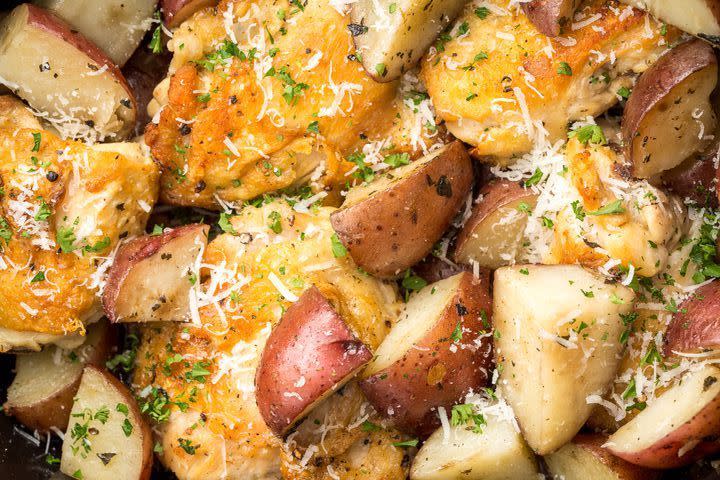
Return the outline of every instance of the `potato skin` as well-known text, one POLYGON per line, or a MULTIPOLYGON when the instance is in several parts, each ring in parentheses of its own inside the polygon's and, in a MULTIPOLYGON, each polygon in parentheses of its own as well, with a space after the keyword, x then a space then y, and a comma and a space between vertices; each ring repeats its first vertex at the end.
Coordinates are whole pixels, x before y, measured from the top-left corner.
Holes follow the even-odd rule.
POLYGON ((607 442, 607 436, 600 434, 579 434, 573 439, 572 443, 582 448, 591 454, 601 463, 606 466, 616 474, 618 480, 654 480, 659 478, 659 472, 650 470, 640 466, 632 464, 612 454, 606 449, 601 446, 607 442))
POLYGON ((304 292, 297 302, 290 306, 270 335, 264 349, 256 374, 256 399, 259 410, 269 428, 279 437, 288 431, 318 399, 342 386, 360 368, 372 359, 372 354, 366 345, 357 338, 330 303, 316 287, 313 286, 304 292))
POLYGON ((482 200, 474 206, 470 217, 466 222, 457 239, 456 247, 454 256, 455 262, 462 262, 466 255, 463 251, 467 243, 488 216, 504 205, 525 198, 535 197, 537 195, 533 191, 525 188, 519 183, 503 179, 498 179, 491 181, 480 190, 480 195, 483 195, 482 200))
POLYGON ((661 178, 663 186, 683 199, 689 199, 702 207, 718 208, 718 204, 716 176, 718 172, 714 164, 714 159, 720 148, 720 144, 715 144, 710 151, 701 155, 692 157, 673 169, 663 172, 661 178))
MULTIPOLYGON (((81 370, 74 381, 66 385, 51 396, 32 404, 20 405, 14 405, 9 401, 3 406, 4 412, 8 415, 14 416, 18 421, 29 428, 41 431, 49 431, 51 427, 56 427, 63 431, 67 428, 70 412, 83 375, 81 370)), ((103 330, 99 334, 99 339, 87 358, 87 365, 102 366, 116 346, 118 338, 117 328, 106 321, 101 319, 101 323, 95 327, 103 330)))
POLYGON ((161 0, 160 2, 163 13, 164 24, 169 28, 175 28, 195 13, 205 7, 217 5, 218 0, 161 0))
POLYGON ((108 70, 112 75, 125 89, 132 104, 133 113, 138 109, 131 89, 122 73, 118 67, 102 50, 80 33, 74 30, 63 20, 49 11, 31 4, 24 4, 23 7, 28 9, 27 24, 33 27, 50 33, 60 38, 88 56, 92 61, 97 63, 102 66, 106 66, 108 70))
POLYGON ((442 406, 448 410, 472 389, 477 390, 487 384, 493 366, 492 341, 489 337, 477 340, 482 332, 491 331, 492 297, 490 293, 490 276, 488 272, 476 279, 470 272, 463 272, 457 291, 435 324, 426 335, 393 364, 360 381, 359 385, 370 402, 381 415, 391 420, 398 430, 425 438, 441 425, 436 408, 442 406), (479 348, 449 348, 455 343, 450 339, 459 322, 463 327, 462 345, 472 345, 477 341, 479 348))
POLYGON ((89 365, 85 368, 85 372, 91 370, 96 373, 103 376, 110 386, 121 393, 129 410, 128 418, 134 418, 139 425, 141 431, 137 433, 143 435, 143 444, 142 449, 143 453, 142 464, 142 468, 138 480, 149 480, 151 476, 154 456, 153 453, 153 434, 151 429, 140 410, 134 396, 125 384, 105 369, 93 365, 89 365))
POLYGON ((626 104, 622 121, 621 132, 624 144, 624 152, 627 159, 632 161, 634 137, 641 135, 640 125, 645 116, 661 101, 668 95, 673 88, 691 75, 711 65, 718 64, 713 48, 705 42, 697 39, 693 39, 677 46, 658 59, 651 67, 640 76, 626 104))
POLYGON ((149 235, 138 237, 124 244, 117 253, 112 266, 108 271, 107 283, 102 296, 102 304, 106 315, 111 322, 119 321, 116 312, 116 303, 120 297, 122 286, 128 274, 137 263, 154 255, 165 245, 176 238, 186 235, 193 235, 202 229, 206 238, 209 226, 202 224, 188 224, 157 236, 149 235))
POLYGON ((716 280, 699 288, 688 298, 680 304, 669 325, 665 335, 664 356, 671 356, 673 351, 684 352, 693 352, 699 349, 716 349, 720 347, 720 281, 716 280))
POLYGON ((659 469, 666 469, 686 466, 702 458, 720 451, 720 443, 717 439, 717 433, 720 429, 720 394, 683 425, 678 426, 665 437, 654 444, 640 451, 621 454, 615 453, 626 461, 645 467, 659 469), (677 453, 693 439, 702 439, 700 443, 680 458, 677 453))
POLYGON ((536 28, 543 34, 549 37, 556 37, 560 35, 562 27, 571 21, 573 13, 579 2, 576 0, 532 0, 532 1, 521 4, 524 12, 536 28))
MULTIPOLYGON (((413 271, 428 283, 433 283, 453 276, 461 272, 466 271, 471 272, 472 270, 469 266, 465 265, 449 264, 433 255, 430 255, 414 266, 413 267, 413 271)), ((485 275, 485 271, 481 275, 485 275)), ((489 276, 489 271, 487 273, 489 276)))
POLYGON ((355 263, 370 274, 384 278, 393 278, 425 257, 443 234, 460 208, 472 185, 473 175, 471 161, 463 144, 457 141, 446 146, 444 151, 435 158, 389 187, 349 207, 342 208, 331 215, 331 223, 340 240, 347 248, 355 263))

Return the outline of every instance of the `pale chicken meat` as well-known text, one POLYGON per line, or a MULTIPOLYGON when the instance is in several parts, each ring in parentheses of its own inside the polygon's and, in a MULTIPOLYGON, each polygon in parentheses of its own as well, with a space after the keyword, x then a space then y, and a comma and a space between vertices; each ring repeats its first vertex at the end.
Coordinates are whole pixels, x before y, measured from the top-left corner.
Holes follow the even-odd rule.
POLYGON ((424 118, 407 93, 399 90, 397 82, 378 84, 366 74, 356 56, 348 21, 324 0, 298 6, 298 2, 221 2, 217 7, 201 11, 178 28, 168 46, 174 53, 169 77, 158 86, 150 110, 156 121, 148 126, 145 139, 163 170, 161 194, 164 201, 175 204, 217 207, 218 200, 228 202, 247 200, 264 193, 297 186, 309 181, 315 191, 324 190, 337 194, 338 186, 348 181, 347 173, 353 166, 344 157, 362 149, 367 142, 382 142, 385 152, 417 152, 437 141, 432 114, 420 124, 415 120, 424 118))
POLYGON ((678 36, 679 31, 659 23, 644 13, 613 1, 596 0, 583 3, 561 37, 549 38, 541 34, 522 12, 509 9, 506 0, 489 0, 483 10, 471 4, 452 29, 439 39, 422 62, 422 77, 439 116, 453 135, 474 146, 473 154, 489 162, 511 164, 513 156, 530 151, 537 138, 547 130, 552 141, 563 138, 570 122, 601 114, 618 101, 620 88, 631 88, 635 78, 656 60, 678 36))
POLYGON ((44 130, 33 114, 13 97, 0 97, 0 249, 0 351, 15 349, 37 349, 43 344, 57 342, 67 345, 81 343, 86 324, 101 318, 98 294, 103 284, 103 274, 109 265, 109 259, 121 239, 141 233, 157 196, 158 171, 151 159, 138 144, 110 144, 91 146, 59 139, 54 133, 44 130))
MULTIPOLYGON (((143 327, 134 383, 142 409, 158 422, 159 440, 163 446, 162 461, 182 480, 207 478, 252 479, 280 478, 282 440, 273 435, 263 421, 256 405, 254 390, 255 374, 265 342, 287 307, 308 288, 314 285, 329 299, 358 337, 374 350, 386 334, 397 315, 397 300, 394 288, 359 271, 348 256, 335 257, 332 247, 332 229, 328 220, 333 208, 322 207, 303 213, 291 208, 285 201, 277 200, 258 208, 250 206, 230 218, 224 233, 210 242, 202 257, 200 280, 197 284, 195 309, 190 323, 143 327), (186 447, 187 440, 198 447, 191 454, 186 447)), ((347 406, 345 414, 356 417, 363 401, 347 406)), ((394 454, 392 472, 401 469, 402 455, 394 454)))

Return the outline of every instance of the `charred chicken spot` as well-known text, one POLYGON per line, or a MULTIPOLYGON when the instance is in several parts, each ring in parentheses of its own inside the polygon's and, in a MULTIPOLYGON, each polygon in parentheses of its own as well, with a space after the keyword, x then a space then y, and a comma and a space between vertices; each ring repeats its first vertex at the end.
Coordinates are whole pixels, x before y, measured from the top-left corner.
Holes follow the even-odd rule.
POLYGON ((456 309, 459 316, 464 316, 468 314, 468 311, 466 307, 460 302, 459 302, 455 304, 456 308, 456 309))
POLYGON ((359 24, 352 23, 347 25, 348 29, 353 37, 355 37, 363 34, 367 32, 369 27, 359 24))
POLYGON ((452 197, 452 188, 450 180, 443 174, 439 179, 436 185, 436 191, 438 195, 449 198, 452 197))
POLYGON ((172 258, 172 254, 170 253, 165 253, 161 254, 161 259, 164 260, 168 260, 172 258))
POLYGON ((125 209, 125 204, 123 203, 118 203, 115 208, 119 211, 124 211, 125 209))

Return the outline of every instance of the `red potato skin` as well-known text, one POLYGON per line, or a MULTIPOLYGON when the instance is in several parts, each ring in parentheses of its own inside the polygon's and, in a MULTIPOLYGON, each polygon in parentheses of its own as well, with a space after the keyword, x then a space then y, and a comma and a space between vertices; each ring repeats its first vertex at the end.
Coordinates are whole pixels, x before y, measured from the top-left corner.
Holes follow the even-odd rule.
POLYGON ((169 28, 175 28, 190 17, 196 12, 206 7, 218 5, 218 0, 161 0, 160 2, 163 13, 164 24, 169 28))
POLYGON ((482 200, 474 206, 470 217, 466 222, 457 239, 455 252, 455 261, 458 262, 458 253, 464 248, 466 243, 472 236, 474 232, 488 216, 504 205, 525 198, 535 197, 536 195, 532 190, 524 188, 520 183, 502 179, 491 181, 480 190, 479 194, 483 196, 482 200))
POLYGON ((372 358, 372 354, 366 345, 358 339, 333 307, 314 285, 304 292, 298 301, 288 308, 279 323, 273 330, 264 348, 256 375, 256 399, 259 410, 268 427, 278 436, 282 436, 303 417, 316 401, 328 393, 338 389, 372 358))
POLYGON ((108 280, 102 296, 102 305, 106 315, 111 322, 116 322, 118 319, 115 312, 115 305, 119 297, 123 282, 135 264, 153 255, 165 245, 174 239, 186 235, 192 235, 202 229, 206 238, 210 227, 203 224, 189 224, 174 229, 159 236, 145 235, 133 239, 122 245, 117 253, 113 264, 108 271, 108 280))
MULTIPOLYGON (((428 283, 433 283, 453 276, 463 271, 471 272, 472 270, 468 265, 450 264, 432 255, 430 255, 412 268, 414 272, 428 283)), ((481 275, 485 275, 484 271, 481 275)))
POLYGON ((472 345, 483 331, 487 332, 491 327, 482 321, 481 312, 485 312, 487 321, 491 323, 492 299, 489 288, 490 278, 489 271, 475 279, 471 273, 465 272, 459 286, 458 293, 448 306, 437 324, 403 356, 392 365, 359 382, 362 391, 379 414, 389 419, 401 431, 424 439, 441 425, 436 408, 443 405, 449 413, 451 407, 463 398, 471 389, 476 391, 486 385, 493 368, 492 340, 486 337, 477 349, 469 348, 457 348, 453 353, 449 348, 453 343, 450 338, 460 320, 463 330, 462 345, 472 345), (464 305, 467 312, 463 317, 458 313, 464 305))
MULTIPOLYGON (((7 415, 13 416, 26 427, 40 431, 49 431, 51 427, 56 427, 65 432, 67 428, 71 409, 81 381, 81 375, 70 385, 51 396, 35 404, 14 407, 6 404, 2 407, 7 415)), ((110 355, 116 348, 118 340, 118 331, 116 327, 101 319, 102 323, 97 326, 104 330, 100 335, 100 340, 88 359, 87 365, 102 366, 110 355)))
POLYGON ((143 416, 135 400, 135 396, 131 393, 127 386, 105 369, 93 365, 89 365, 86 370, 90 369, 94 370, 103 376, 114 388, 123 393, 131 416, 137 419, 142 431, 143 439, 143 458, 142 460, 143 468, 137 480, 149 480, 152 474, 153 458, 153 435, 149 425, 143 416))
POLYGON ((720 345, 720 281, 716 280, 699 288, 678 307, 678 312, 674 314, 666 332, 663 352, 666 357, 673 355, 672 351, 683 352, 695 352, 699 350, 719 349, 720 345))
POLYGON ((562 27, 567 23, 569 23, 576 7, 579 2, 576 0, 533 0, 521 4, 523 10, 532 23, 541 33, 549 37, 556 37, 560 35, 562 27))
POLYGON ((654 471, 628 462, 612 454, 606 449, 601 446, 607 442, 607 436, 600 434, 579 434, 573 439, 572 443, 576 444, 594 456, 602 464, 608 466, 611 470, 617 474, 618 480, 657 480, 660 476, 660 472, 654 471))
POLYGON ((384 191, 347 208, 342 208, 331 214, 331 223, 339 238, 346 247, 356 264, 372 275, 384 278, 394 278, 426 256, 431 250, 435 242, 441 238, 458 212, 472 186, 473 174, 471 160, 462 142, 456 141, 447 146, 445 152, 435 159, 384 191), (439 182, 444 176, 450 191, 442 189, 439 182))
POLYGON ((652 109, 677 85, 691 75, 718 62, 713 49, 708 43, 697 39, 693 39, 677 46, 665 54, 640 76, 626 104, 622 121, 621 132, 624 144, 624 152, 627 159, 632 159, 633 140, 639 133, 641 123, 646 114, 652 109))
POLYGON ((714 208, 718 208, 717 185, 717 170, 714 164, 714 159, 718 153, 720 145, 716 144, 710 152, 699 156, 694 156, 682 164, 661 174, 662 185, 682 199, 689 199, 700 206, 714 208))
POLYGON ((124 88, 128 94, 128 99, 133 105, 132 109, 137 110, 136 102, 131 88, 121 71, 103 51, 80 33, 72 29, 66 22, 47 10, 30 4, 24 4, 23 7, 28 9, 28 13, 27 24, 39 30, 42 30, 60 38, 88 56, 90 60, 96 63, 101 67, 106 66, 108 70, 112 75, 124 88))
POLYGON ((718 395, 693 417, 687 422, 681 426, 677 426, 671 433, 646 449, 635 452, 621 452, 613 450, 612 445, 608 446, 608 450, 615 455, 631 463, 651 469, 667 469, 687 466, 704 457, 720 452, 720 395, 718 395), (678 451, 695 439, 701 441, 681 457, 678 456, 678 451), (693 432, 690 436, 687 432, 693 432))

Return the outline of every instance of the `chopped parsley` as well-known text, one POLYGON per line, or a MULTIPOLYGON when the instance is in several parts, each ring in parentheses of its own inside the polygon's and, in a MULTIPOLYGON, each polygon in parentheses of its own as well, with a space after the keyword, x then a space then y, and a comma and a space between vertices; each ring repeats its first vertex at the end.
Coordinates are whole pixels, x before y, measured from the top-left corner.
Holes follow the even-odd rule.
POLYGON ((337 234, 335 232, 331 237, 331 244, 332 252, 335 258, 341 258, 347 256, 347 249, 340 240, 337 234))
POLYGON ((394 168, 405 165, 408 165, 410 162, 410 158, 408 153, 394 153, 384 157, 383 161, 388 165, 394 168))
POLYGON ((76 240, 75 234, 73 228, 69 227, 62 226, 58 228, 56 238, 57 242, 61 249, 65 253, 70 253, 76 249, 74 244, 76 240))
POLYGON ((51 215, 52 211, 48 204, 41 197, 41 204, 37 212, 33 218, 37 221, 44 221, 48 219, 51 215))
POLYGON ((42 138, 42 134, 38 132, 39 133, 32 133, 33 141, 32 153, 33 152, 39 152, 41 145, 42 138))
POLYGON ((596 125, 585 125, 569 132, 568 133, 568 138, 575 138, 586 146, 589 143, 603 145, 607 143, 607 140, 601 128, 596 125))
POLYGON ((475 407, 471 404, 461 404, 452 406, 450 422, 452 426, 466 425, 472 421, 472 426, 471 430, 475 433, 482 433, 482 427, 487 424, 483 415, 475 412, 475 407))
POLYGON ((557 69, 557 73, 561 75, 572 76, 573 72, 570 66, 567 62, 560 62, 560 63, 557 69))
POLYGON ((31 280, 31 283, 35 283, 40 282, 45 280, 45 273, 42 271, 38 271, 33 277, 31 280))
POLYGON ((219 217, 218 224, 221 230, 225 233, 229 233, 233 235, 238 235, 238 233, 233 226, 230 220, 232 216, 226 213, 221 213, 219 217))
POLYGON ((477 7, 479 8, 475 8, 474 13, 477 17, 481 19, 485 19, 489 16, 490 12, 490 10, 486 7, 477 7))
POLYGON ((274 233, 279 234, 282 232, 281 214, 276 211, 272 211, 268 217, 269 222, 268 226, 274 233))
POLYGON ((603 206, 597 210, 591 212, 587 212, 587 215, 599 216, 604 215, 620 214, 626 212, 622 204, 622 200, 619 199, 603 206))

